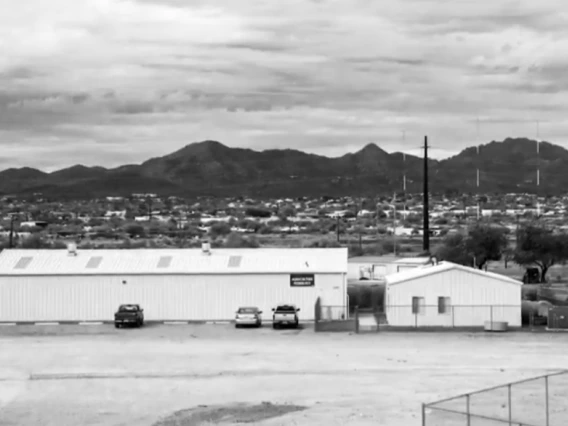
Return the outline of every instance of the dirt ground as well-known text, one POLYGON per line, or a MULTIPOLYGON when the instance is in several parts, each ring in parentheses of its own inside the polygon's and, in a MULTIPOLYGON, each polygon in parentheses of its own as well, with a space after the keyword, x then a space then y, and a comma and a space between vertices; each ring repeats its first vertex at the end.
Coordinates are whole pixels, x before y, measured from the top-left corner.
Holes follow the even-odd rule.
MULTIPOLYGON (((111 325, 91 326, 32 326, 0 327, 0 425, 5 426, 57 426, 96 425, 185 426, 255 424, 267 426, 316 425, 342 426, 357 425, 407 426, 420 424, 421 404, 465 392, 563 369, 567 367, 568 335, 519 333, 492 334, 447 332, 443 333, 315 334, 309 326, 302 330, 236 329, 229 325, 188 325, 148 326, 142 329, 114 329, 111 325)), ((534 387, 512 394, 515 417, 527 416, 543 403, 544 388, 534 387)), ((552 401, 551 426, 568 417, 567 380, 551 383, 551 398, 561 394, 565 397, 552 401)), ((500 395, 478 400, 484 413, 501 412, 507 396, 500 395)), ((452 423, 434 411, 428 409, 428 426, 466 425, 465 418, 452 423)), ((476 421, 475 426, 498 424, 476 421)))

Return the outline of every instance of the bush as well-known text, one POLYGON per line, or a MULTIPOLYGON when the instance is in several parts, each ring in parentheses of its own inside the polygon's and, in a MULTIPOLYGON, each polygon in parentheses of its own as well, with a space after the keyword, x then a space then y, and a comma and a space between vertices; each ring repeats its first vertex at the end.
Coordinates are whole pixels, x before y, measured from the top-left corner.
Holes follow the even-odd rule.
POLYGON ((322 239, 314 241, 313 241, 307 246, 310 248, 337 248, 341 247, 341 244, 334 239, 322 239))
POLYGON ((250 207, 245 210, 245 214, 248 216, 258 218, 268 218, 272 216, 272 212, 268 210, 261 208, 254 207, 250 207))
POLYGON ((129 236, 130 238, 139 237, 144 237, 145 235, 145 230, 143 226, 139 224, 131 224, 125 227, 125 231, 129 236))
POLYGON ((256 248, 260 247, 260 244, 256 238, 252 236, 250 237, 245 237, 240 234, 236 233, 231 233, 227 238, 224 244, 224 247, 229 248, 256 248))

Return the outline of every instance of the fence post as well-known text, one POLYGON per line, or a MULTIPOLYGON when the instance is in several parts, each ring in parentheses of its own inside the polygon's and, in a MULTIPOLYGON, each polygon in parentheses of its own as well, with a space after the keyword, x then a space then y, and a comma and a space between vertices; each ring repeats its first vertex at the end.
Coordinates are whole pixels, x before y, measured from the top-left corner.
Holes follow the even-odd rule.
POLYGON ((466 397, 466 406, 467 422, 467 426, 471 426, 471 422, 470 407, 470 394, 467 394, 466 397))
POLYGON ((418 323, 417 319, 418 317, 418 313, 416 313, 414 314, 415 318, 415 328, 418 328, 418 324, 416 323, 418 323))
POLYGON ((455 308, 452 304, 451 308, 452 322, 452 328, 455 328, 455 308))
POLYGON ((426 406, 423 402, 422 405, 422 411, 421 409, 422 415, 422 426, 426 426, 426 406))
POLYGON ((354 310, 355 318, 355 330, 356 334, 359 334, 359 307, 357 306, 356 305, 354 310))
POLYGON ((321 318, 321 299, 322 298, 318 297, 315 304, 314 309, 314 328, 315 332, 319 332, 319 322, 321 318))
POLYGON ((511 393, 512 389, 512 385, 510 384, 508 384, 508 417, 509 425, 512 426, 512 397, 511 393))
POLYGON ((545 403, 546 417, 546 421, 545 425, 548 426, 549 426, 549 383, 548 376, 545 376, 545 403))
POLYGON ((493 305, 490 305, 490 321, 492 325, 493 323, 493 305))

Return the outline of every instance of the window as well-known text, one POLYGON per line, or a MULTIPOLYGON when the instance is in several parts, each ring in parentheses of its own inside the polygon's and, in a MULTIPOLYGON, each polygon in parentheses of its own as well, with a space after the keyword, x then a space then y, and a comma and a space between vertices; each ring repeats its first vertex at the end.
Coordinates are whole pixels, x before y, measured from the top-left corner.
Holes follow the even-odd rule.
POLYGON ((240 267, 242 256, 230 256, 228 262, 228 267, 232 268, 236 268, 240 267))
POLYGON ((419 314, 423 315, 425 312, 425 299, 422 297, 413 297, 412 300, 412 313, 415 314, 419 314))
POLYGON ((21 257, 16 264, 15 263, 14 269, 26 269, 27 267, 31 262, 32 261, 32 257, 21 257))
POLYGON ((95 256, 90 258, 86 265, 86 268, 90 269, 94 269, 98 268, 103 258, 100 256, 95 256))
POLYGON ((441 314, 450 314, 451 300, 449 297, 438 297, 438 313, 441 314))
POLYGON ((161 256, 159 259, 157 266, 157 268, 168 268, 170 265, 172 261, 172 256, 161 256))

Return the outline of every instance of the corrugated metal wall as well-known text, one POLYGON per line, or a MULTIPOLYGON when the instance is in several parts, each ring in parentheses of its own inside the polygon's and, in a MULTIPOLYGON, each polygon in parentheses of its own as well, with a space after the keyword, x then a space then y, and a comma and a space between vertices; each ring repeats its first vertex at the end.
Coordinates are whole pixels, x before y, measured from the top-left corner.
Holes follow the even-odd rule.
POLYGON ((346 301, 346 291, 345 274, 315 274, 315 287, 290 287, 290 275, 241 275, 161 276, 157 275, 121 276, 0 277, 0 322, 37 321, 110 321, 119 303, 138 303, 144 307, 146 320, 231 320, 238 306, 258 306, 264 313, 263 318, 271 318, 271 310, 277 303, 293 303, 301 307, 301 320, 313 320, 315 299, 322 296, 322 302, 329 305, 343 305, 346 301))
POLYGON ((521 286, 504 282, 490 277, 486 277, 470 272, 455 269, 418 278, 397 284, 389 285, 387 289, 387 305, 386 312, 389 325, 398 326, 482 326, 485 321, 507 321, 511 327, 521 326, 521 286), (425 306, 424 314, 413 315, 412 310, 412 297, 424 297, 425 306), (450 297, 452 309, 443 314, 438 314, 438 297, 450 297))

